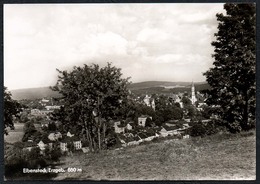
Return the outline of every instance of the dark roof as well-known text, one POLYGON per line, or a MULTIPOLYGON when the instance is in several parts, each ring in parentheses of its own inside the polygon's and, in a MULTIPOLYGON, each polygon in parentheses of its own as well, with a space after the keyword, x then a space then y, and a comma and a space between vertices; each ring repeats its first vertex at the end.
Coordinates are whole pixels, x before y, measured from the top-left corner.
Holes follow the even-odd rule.
MULTIPOLYGON (((50 139, 47 138, 49 137, 43 137, 41 141, 46 144, 49 143, 53 142, 55 141, 51 141, 50 139)), ((39 140, 39 142, 40 142, 40 141, 39 140)))
POLYGON ((61 140, 60 142, 65 143, 76 141, 80 141, 79 137, 75 136, 70 137, 68 136, 64 136, 61 140))
POLYGON ((138 133, 138 136, 142 139, 148 138, 146 137, 148 136, 144 133, 138 133))
POLYGON ((139 141, 141 139, 137 136, 135 136, 134 139, 135 141, 139 141))
POLYGON ((37 146, 37 143, 33 142, 24 142, 24 147, 32 147, 37 146))
POLYGON ((119 124, 121 125, 116 125, 121 128, 125 127, 125 125, 119 124))
POLYGON ((175 130, 179 128, 178 127, 172 126, 163 125, 162 127, 167 131, 175 130))
POLYGON ((178 120, 170 120, 165 123, 174 124, 177 122, 178 122, 178 120))
POLYGON ((147 118, 151 116, 146 115, 142 115, 139 117, 137 118, 147 118))

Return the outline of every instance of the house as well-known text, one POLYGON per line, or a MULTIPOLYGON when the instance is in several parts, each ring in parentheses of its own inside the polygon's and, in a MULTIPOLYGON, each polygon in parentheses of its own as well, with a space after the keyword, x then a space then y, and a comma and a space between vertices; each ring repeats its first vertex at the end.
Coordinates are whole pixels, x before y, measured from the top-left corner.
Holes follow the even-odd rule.
POLYGON ((176 123, 179 121, 177 120, 170 120, 166 122, 166 125, 169 126, 176 126, 176 123))
POLYGON ((49 110, 47 111, 51 110, 60 109, 60 106, 54 105, 50 106, 45 106, 46 110, 49 110))
POLYGON ((45 115, 45 116, 53 112, 53 110, 40 110, 40 115, 45 115))
POLYGON ((44 127, 48 127, 49 125, 49 121, 42 121, 41 124, 42 129, 44 127))
POLYGON ((85 148, 82 148, 83 153, 88 153, 90 151, 88 147, 83 147, 85 148))
POLYGON ((185 135, 184 134, 183 139, 188 139, 189 137, 189 135, 185 135))
POLYGON ((137 136, 135 136, 132 134, 133 135, 129 134, 130 135, 124 134, 126 135, 119 134, 118 137, 123 147, 135 145, 138 145, 140 142, 140 138, 137 136))
MULTIPOLYGON (((66 152, 64 151, 68 151, 70 146, 73 146, 74 148, 74 150, 78 150, 82 149, 82 143, 78 136, 73 135, 74 136, 69 137, 71 136, 64 136, 60 142, 60 147, 61 151, 66 152)), ((68 131, 67 135, 71 135, 73 134, 70 134, 68 131)))
POLYGON ((146 95, 143 100, 144 104, 148 106, 153 108, 154 111, 155 109, 155 103, 154 99, 150 97, 147 95, 146 95))
POLYGON ((183 126, 183 128, 189 128, 190 127, 188 123, 184 123, 183 126))
POLYGON ((145 138, 145 141, 150 141, 159 136, 160 135, 156 134, 156 131, 152 129, 148 129, 146 132, 147 138, 145 138))
POLYGON ((163 125, 160 131, 160 135, 163 137, 165 137, 169 135, 172 135, 170 136, 174 135, 178 135, 179 133, 178 132, 178 128, 174 126, 170 127, 166 125, 163 125))
POLYGON ((60 142, 60 147, 61 151, 66 152, 64 151, 68 151, 67 144, 67 142, 63 141, 60 142))
POLYGON ((131 123, 127 123, 126 128, 128 130, 132 130, 134 126, 134 122, 129 122, 131 123))
POLYGON ((75 151, 76 150, 78 150, 82 148, 82 144, 81 140, 78 140, 73 142, 74 144, 75 151))
POLYGON ((67 132, 67 136, 69 137, 73 137, 75 135, 70 133, 71 132, 67 132))
POLYGON ((50 102, 49 101, 48 99, 44 99, 44 97, 41 101, 41 102, 46 103, 50 102))
POLYGON ((145 127, 145 125, 147 118, 153 119, 152 118, 151 116, 143 115, 139 117, 138 118, 138 125, 141 126, 145 127))
POLYGON ((46 146, 46 145, 42 140, 37 144, 41 151, 44 151, 46 146))
POLYGON ((59 132, 54 132, 56 133, 51 133, 48 135, 48 139, 52 141, 57 141, 57 140, 62 138, 62 134, 59 132))
POLYGON ((40 110, 38 109, 31 109, 31 114, 34 115, 39 115, 40 114, 40 110))
POLYGON ((127 128, 123 125, 119 124, 120 125, 115 124, 114 129, 115 127, 115 133, 125 133, 125 128, 127 128))
POLYGON ((184 119, 184 121, 189 123, 190 121, 191 123, 191 119, 184 119))
POLYGON ((140 132, 137 134, 140 139, 141 139, 140 142, 146 141, 144 140, 148 137, 144 132, 140 132))
POLYGON ((25 151, 26 150, 31 151, 32 149, 37 147, 37 143, 36 143, 32 141, 29 141, 24 143, 24 147, 23 150, 25 151))
POLYGON ((207 123, 211 121, 210 119, 205 119, 200 122, 204 123, 207 123))

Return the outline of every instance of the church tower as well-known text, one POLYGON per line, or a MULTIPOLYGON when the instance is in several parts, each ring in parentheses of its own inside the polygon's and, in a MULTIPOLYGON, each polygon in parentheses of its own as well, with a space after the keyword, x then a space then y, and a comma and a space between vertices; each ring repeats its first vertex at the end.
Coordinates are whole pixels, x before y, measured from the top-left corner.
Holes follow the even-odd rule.
POLYGON ((195 103, 197 100, 195 94, 195 89, 194 84, 192 81, 191 91, 191 95, 192 93, 191 98, 192 105, 195 105, 195 103))

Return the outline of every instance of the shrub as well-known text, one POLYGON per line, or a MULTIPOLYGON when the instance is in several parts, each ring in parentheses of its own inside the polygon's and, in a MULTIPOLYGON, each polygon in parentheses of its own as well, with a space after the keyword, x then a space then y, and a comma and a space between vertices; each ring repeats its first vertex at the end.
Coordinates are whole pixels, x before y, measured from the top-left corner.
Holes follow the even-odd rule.
POLYGON ((198 121, 200 122, 194 123, 195 124, 191 127, 190 131, 190 135, 196 137, 196 136, 200 136, 203 137, 207 135, 211 135, 217 133, 219 130, 219 122, 217 121, 212 121, 204 123, 205 122, 198 121))

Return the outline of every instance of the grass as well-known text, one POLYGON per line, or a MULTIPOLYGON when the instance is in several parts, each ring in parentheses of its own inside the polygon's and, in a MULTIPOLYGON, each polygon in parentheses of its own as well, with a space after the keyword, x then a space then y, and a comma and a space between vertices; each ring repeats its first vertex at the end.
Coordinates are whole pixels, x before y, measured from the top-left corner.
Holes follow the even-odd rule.
POLYGON ((20 123, 16 123, 14 124, 15 128, 14 130, 10 130, 9 128, 8 133, 8 135, 4 135, 4 141, 9 142, 7 143, 12 143, 16 142, 21 141, 24 134, 23 129, 24 124, 20 123))
POLYGON ((181 140, 163 140, 158 142, 132 147, 125 148, 121 150, 117 150, 103 151, 97 154, 75 154, 72 156, 64 157, 62 168, 74 167, 82 169, 82 172, 68 173, 59 173, 55 180, 71 179, 80 180, 238 180, 254 180, 256 176, 255 170, 256 160, 256 146, 255 148, 256 138, 254 132, 235 134, 222 133, 202 138, 193 138, 181 140))

